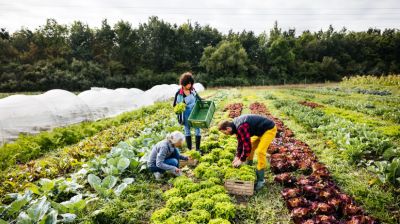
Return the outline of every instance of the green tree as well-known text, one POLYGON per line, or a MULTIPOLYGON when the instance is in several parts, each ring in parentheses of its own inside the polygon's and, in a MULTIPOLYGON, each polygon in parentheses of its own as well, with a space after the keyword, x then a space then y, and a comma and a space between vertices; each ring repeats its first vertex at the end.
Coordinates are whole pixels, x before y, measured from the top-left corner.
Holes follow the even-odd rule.
POLYGON ((65 25, 58 24, 56 20, 52 19, 48 19, 45 26, 41 27, 34 33, 33 40, 36 46, 38 47, 39 51, 37 55, 37 60, 41 59, 62 57, 66 57, 70 55, 71 50, 68 44, 68 27, 65 25))
POLYGON ((113 53, 113 60, 120 62, 124 67, 125 69, 124 74, 134 73, 137 69, 140 62, 139 59, 138 40, 139 42, 137 31, 133 29, 130 23, 122 21, 120 21, 114 26, 115 38, 115 43, 113 53))
POLYGON ((107 62, 111 60, 112 52, 114 45, 115 38, 116 36, 114 31, 111 27, 107 22, 107 20, 103 20, 101 28, 95 31, 93 47, 94 60, 100 63, 107 64, 107 62))
POLYGON ((294 65, 295 59, 295 55, 292 48, 290 48, 288 40, 287 40, 281 36, 275 39, 272 42, 268 50, 268 57, 270 65, 270 69, 269 73, 272 79, 280 80, 284 83, 288 82, 292 82, 293 77, 289 77, 291 76, 294 65))
POLYGON ((72 25, 70 29, 70 34, 69 39, 70 47, 72 51, 71 53, 73 58, 80 60, 83 60, 88 61, 93 59, 93 46, 94 36, 93 32, 89 27, 87 24, 84 24, 78 21, 77 21, 72 24, 72 25))
POLYGON ((248 56, 246 51, 238 41, 222 41, 215 47, 209 46, 204 49, 203 55, 201 59, 201 65, 205 68, 208 73, 215 75, 223 75, 238 76, 242 75, 247 71, 248 67, 248 56))

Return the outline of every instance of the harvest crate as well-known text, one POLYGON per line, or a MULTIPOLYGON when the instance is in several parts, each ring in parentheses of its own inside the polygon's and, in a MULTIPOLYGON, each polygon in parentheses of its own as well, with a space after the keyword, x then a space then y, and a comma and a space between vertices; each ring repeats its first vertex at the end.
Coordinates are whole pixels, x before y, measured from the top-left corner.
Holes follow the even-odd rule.
POLYGON ((254 194, 254 181, 250 181, 232 180, 225 180, 225 189, 231 194, 239 195, 243 195, 250 196, 254 194))
POLYGON ((209 127, 215 111, 215 105, 213 101, 211 101, 197 100, 195 105, 188 119, 189 124, 191 127, 200 128, 207 128, 209 127))
POLYGON ((197 165, 198 161, 195 159, 190 159, 188 160, 180 160, 179 163, 179 167, 181 168, 187 166, 189 166, 193 167, 197 165))

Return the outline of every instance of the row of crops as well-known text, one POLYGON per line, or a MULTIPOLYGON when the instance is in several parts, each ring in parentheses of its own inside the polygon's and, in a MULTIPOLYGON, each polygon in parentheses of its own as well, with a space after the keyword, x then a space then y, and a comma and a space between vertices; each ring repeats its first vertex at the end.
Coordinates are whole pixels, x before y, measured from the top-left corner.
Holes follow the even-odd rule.
MULTIPOLYGON (((18 175, 25 172, 15 173, 19 179, 15 179, 23 193, 15 193, 7 194, 3 199, 3 203, 12 202, 2 207, 1 214, 5 220, 18 223, 37 223, 74 222, 78 219, 84 220, 84 214, 89 212, 95 216, 102 210, 96 210, 114 198, 119 197, 124 190, 135 181, 135 176, 143 170, 146 159, 145 155, 151 150, 151 146, 165 137, 166 132, 180 129, 167 107, 163 107, 153 108, 157 112, 158 122, 154 115, 147 118, 153 118, 152 122, 148 120, 143 121, 142 128, 137 126, 135 131, 140 136, 121 141, 114 147, 106 146, 108 153, 91 151, 92 147, 97 147, 103 144, 106 136, 95 136, 72 147, 79 147, 82 151, 71 151, 67 154, 61 155, 60 162, 65 159, 72 161, 70 170, 76 170, 69 173, 57 163, 55 164, 50 161, 46 164, 40 163, 36 164, 34 170, 24 176, 18 175), (92 145, 96 139, 101 139, 96 145, 92 145), (38 179, 36 182, 30 178, 38 179), (37 174, 33 178, 32 173, 37 174), (78 155, 80 159, 76 160, 78 155)), ((130 136, 135 133, 124 132, 127 127, 124 125, 119 128, 123 136, 130 136)), ((114 138, 118 136, 115 129, 108 134, 114 138)), ((3 191, 15 191, 15 188, 7 188, 3 191)), ((10 174, 4 177, 9 178, 10 174)), ((130 122, 130 126, 135 125, 130 122)), ((14 179, 10 178, 8 182, 14 179)))
POLYGON ((386 90, 393 94, 383 96, 370 93, 348 92, 353 87, 348 83, 342 84, 337 88, 327 87, 283 89, 275 90, 260 94, 275 111, 299 131, 302 138, 318 147, 318 153, 328 164, 334 168, 334 176, 347 191, 352 193, 362 204, 386 222, 394 222, 399 219, 399 194, 398 187, 400 183, 400 146, 399 140, 400 128, 396 119, 400 113, 398 105, 399 99, 398 86, 393 86, 390 82, 384 85, 377 85, 377 83, 370 83, 366 86, 359 86, 357 88, 386 90), (354 178, 351 182, 350 178, 354 178))

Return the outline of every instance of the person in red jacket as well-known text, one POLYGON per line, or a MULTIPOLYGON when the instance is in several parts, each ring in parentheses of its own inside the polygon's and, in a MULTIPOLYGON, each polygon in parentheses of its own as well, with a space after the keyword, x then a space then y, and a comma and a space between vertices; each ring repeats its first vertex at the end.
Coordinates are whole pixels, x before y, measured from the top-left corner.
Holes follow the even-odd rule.
POLYGON ((259 190, 263 187, 265 182, 264 177, 266 165, 266 156, 268 147, 276 135, 277 129, 274 122, 265 117, 258 115, 243 115, 236 118, 232 121, 222 121, 219 125, 219 130, 225 134, 230 135, 236 134, 238 142, 237 152, 232 164, 234 167, 238 167, 246 161, 250 164, 252 164, 254 153, 256 152, 258 162, 256 171, 257 181, 254 189, 259 190))

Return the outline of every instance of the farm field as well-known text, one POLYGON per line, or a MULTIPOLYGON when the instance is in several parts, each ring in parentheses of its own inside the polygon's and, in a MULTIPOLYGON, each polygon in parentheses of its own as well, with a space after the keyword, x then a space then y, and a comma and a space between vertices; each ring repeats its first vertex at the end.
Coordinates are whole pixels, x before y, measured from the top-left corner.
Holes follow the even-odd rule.
POLYGON ((269 87, 215 88, 202 92, 200 96, 216 102, 216 112, 210 128, 203 131, 202 155, 192 151, 182 151, 199 161, 197 165, 184 167, 184 176, 156 181, 146 170, 145 162, 152 145, 164 138, 167 132, 183 129, 177 122, 170 102, 161 103, 109 119, 80 126, 69 126, 34 136, 22 137, 15 142, 1 147, 2 169, 0 173, 0 223, 123 223, 339 223, 400 223, 400 77, 392 75, 384 78, 364 77, 355 77, 336 84, 269 87), (268 150, 267 184, 263 189, 252 196, 235 196, 227 193, 224 187, 224 179, 255 181, 253 166, 245 165, 237 170, 230 166, 236 149, 236 138, 225 136, 217 130, 216 126, 221 120, 249 113, 264 115, 274 120, 280 132, 268 150), (69 140, 51 141, 58 136, 77 131, 81 132, 69 140), (36 144, 23 154, 18 150, 28 147, 30 142, 36 144))

